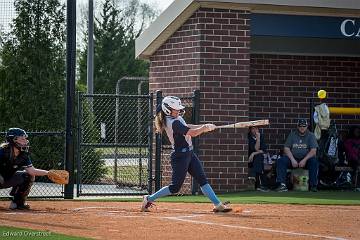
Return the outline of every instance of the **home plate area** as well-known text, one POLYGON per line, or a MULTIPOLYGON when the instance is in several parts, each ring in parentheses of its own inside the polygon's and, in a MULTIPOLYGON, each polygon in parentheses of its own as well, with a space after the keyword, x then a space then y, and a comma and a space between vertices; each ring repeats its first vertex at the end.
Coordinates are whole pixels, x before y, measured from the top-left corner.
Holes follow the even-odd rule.
POLYGON ((150 212, 140 212, 140 202, 105 202, 83 201, 28 201, 32 208, 28 211, 8 211, 8 201, 0 201, 0 225, 33 229, 37 230, 54 232, 69 235, 86 237, 94 239, 154 239, 158 240, 179 239, 217 239, 244 240, 265 239, 359 239, 360 206, 325 206, 303 205, 242 204, 232 204, 234 211, 227 213, 213 213, 211 203, 173 203, 157 202, 150 212))

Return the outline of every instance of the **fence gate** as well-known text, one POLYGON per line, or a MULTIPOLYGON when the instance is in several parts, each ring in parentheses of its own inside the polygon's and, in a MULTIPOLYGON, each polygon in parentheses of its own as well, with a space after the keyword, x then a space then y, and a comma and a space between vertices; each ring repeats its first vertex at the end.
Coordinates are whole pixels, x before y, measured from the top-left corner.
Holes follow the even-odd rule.
POLYGON ((77 196, 92 195, 141 195, 149 192, 152 184, 151 170, 152 162, 152 149, 153 95, 137 95, 83 94, 78 94, 78 137, 77 142, 78 146, 77 157, 77 196))

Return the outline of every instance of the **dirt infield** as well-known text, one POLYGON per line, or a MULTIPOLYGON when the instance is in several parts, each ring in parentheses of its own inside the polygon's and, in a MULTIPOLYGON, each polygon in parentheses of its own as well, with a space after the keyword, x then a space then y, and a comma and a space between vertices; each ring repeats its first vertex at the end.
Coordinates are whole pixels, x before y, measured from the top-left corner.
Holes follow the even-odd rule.
POLYGON ((139 211, 140 203, 114 202, 53 201, 37 201, 29 202, 33 210, 28 211, 11 211, 7 209, 9 203, 4 201, 0 203, 0 225, 5 226, 21 227, 66 234, 76 236, 82 236, 97 239, 154 239, 158 240, 179 239, 217 239, 237 240, 270 239, 360 239, 360 206, 322 206, 253 204, 241 205, 232 205, 236 211, 229 213, 215 214, 211 212, 211 204, 167 203, 160 202, 153 208, 152 212, 144 213, 139 211))

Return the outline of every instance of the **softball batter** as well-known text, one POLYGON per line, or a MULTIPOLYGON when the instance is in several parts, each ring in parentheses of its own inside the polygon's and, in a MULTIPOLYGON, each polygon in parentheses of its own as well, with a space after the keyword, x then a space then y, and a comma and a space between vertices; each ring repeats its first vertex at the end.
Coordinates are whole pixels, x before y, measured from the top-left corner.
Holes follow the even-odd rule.
POLYGON ((165 196, 176 193, 179 191, 185 179, 187 172, 188 172, 197 180, 204 195, 208 197, 214 205, 213 212, 228 212, 232 210, 218 199, 211 186, 209 185, 200 161, 196 154, 193 151, 193 147, 191 138, 206 132, 213 131, 217 127, 213 124, 197 125, 191 125, 186 123, 180 114, 184 112, 185 107, 181 104, 181 100, 177 97, 172 96, 168 96, 163 99, 161 106, 161 110, 157 110, 157 114, 155 120, 155 124, 157 131, 162 132, 164 128, 172 145, 173 151, 171 154, 172 177, 172 181, 170 185, 164 187, 152 195, 144 195, 141 210, 147 212, 156 199, 165 196))

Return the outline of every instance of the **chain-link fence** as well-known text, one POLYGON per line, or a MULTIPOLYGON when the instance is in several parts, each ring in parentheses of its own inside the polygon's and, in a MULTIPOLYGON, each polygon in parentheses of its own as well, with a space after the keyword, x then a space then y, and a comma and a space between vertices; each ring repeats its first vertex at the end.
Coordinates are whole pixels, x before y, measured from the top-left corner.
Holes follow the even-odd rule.
POLYGON ((10 25, 12 21, 16 14, 14 6, 14 0, 1 0, 0 3, 0 32, 7 33, 10 31, 10 25))
MULTIPOLYGON (((60 132, 27 132, 29 137, 30 147, 30 157, 33 164, 35 168, 46 169, 44 170, 53 169, 64 169, 64 133, 60 132)), ((32 187, 30 192, 29 197, 54 198, 59 197, 63 197, 63 187, 64 186, 52 183, 47 177, 36 177, 35 182, 32 187)), ((7 197, 11 189, 0 189, 0 198, 7 197)), ((0 131, 0 139, 5 139, 5 133, 0 131)))
POLYGON ((77 195, 114 195, 143 194, 148 192, 149 184, 151 178, 148 173, 151 162, 152 122, 152 95, 120 95, 98 94, 91 95, 85 94, 79 94, 79 117, 78 150, 77 180, 78 184, 77 195))

